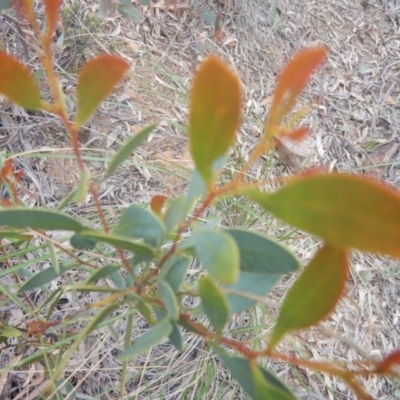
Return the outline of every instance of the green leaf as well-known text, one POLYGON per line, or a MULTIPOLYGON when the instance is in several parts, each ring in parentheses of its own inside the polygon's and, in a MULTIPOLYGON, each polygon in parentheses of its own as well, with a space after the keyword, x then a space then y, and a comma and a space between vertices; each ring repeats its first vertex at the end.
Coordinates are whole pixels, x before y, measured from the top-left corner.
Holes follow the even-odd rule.
POLYGON ((161 298, 165 306, 166 310, 170 316, 175 321, 179 319, 179 308, 177 300, 173 290, 172 289, 170 285, 166 282, 162 280, 159 280, 158 285, 161 298))
POLYGON ((15 0, 0 0, 0 12, 2 12, 4 10, 8 10, 14 7, 15 0))
POLYGON ((140 255, 147 258, 153 258, 155 254, 152 248, 142 243, 138 243, 128 238, 114 234, 99 232, 94 230, 86 229, 79 232, 83 238, 90 239, 102 242, 107 243, 121 249, 131 251, 140 255))
POLYGON ((117 9, 120 14, 124 17, 131 21, 132 23, 139 24, 141 21, 141 14, 133 7, 132 2, 131 0, 119 0, 118 2, 117 9))
POLYGON ((273 333, 269 345, 271 349, 276 346, 286 332, 295 329, 306 328, 319 322, 332 312, 332 311, 342 295, 348 274, 348 264, 346 251, 328 244, 324 244, 318 251, 308 265, 304 269, 299 277, 291 287, 285 298, 273 333))
POLYGON ((93 282, 97 281, 105 277, 109 276, 118 269, 118 266, 112 265, 108 265, 96 270, 86 279, 85 284, 89 284, 93 282))
POLYGON ((239 251, 235 241, 231 236, 225 233, 209 231, 195 231, 193 236, 195 244, 196 253, 203 266, 211 275, 225 283, 232 284, 237 281, 239 275, 240 257, 239 251))
POLYGON ((78 126, 82 126, 93 114, 102 101, 109 95, 117 84, 122 80, 123 76, 129 68, 129 63, 122 58, 114 55, 102 55, 88 61, 83 67, 78 78, 77 92, 78 100, 77 112, 75 118, 75 122, 78 126))
POLYGON ((234 140, 240 117, 241 93, 239 80, 219 58, 212 56, 205 60, 196 74, 191 94, 191 101, 189 119, 189 128, 190 148, 194 163, 208 186, 214 181, 213 163, 218 159, 226 154, 234 140))
MULTIPOLYGON (((173 328, 171 333, 168 337, 172 345, 176 348, 178 352, 181 352, 183 348, 183 342, 182 335, 180 329, 178 325, 175 321, 171 321, 173 328)), ((155 311, 158 320, 161 321, 167 315, 164 311, 158 310, 155 311)))
POLYGON ((170 286, 174 292, 179 291, 182 284, 183 283, 187 273, 187 271, 193 259, 186 257, 182 257, 174 256, 169 258, 167 262, 163 266, 159 274, 159 277, 165 280, 170 286))
POLYGON ((29 241, 31 240, 33 236, 28 234, 23 234, 13 231, 0 231, 0 238, 12 239, 16 239, 20 241, 29 241))
POLYGON ((109 164, 106 172, 105 177, 106 178, 113 174, 118 167, 135 151, 137 147, 141 145, 147 138, 152 131, 156 128, 157 124, 153 124, 146 127, 141 130, 131 138, 124 143, 119 149, 109 164))
POLYGON ((8 226, 18 228, 33 228, 43 230, 54 230, 79 231, 85 228, 79 221, 69 216, 53 211, 42 210, 38 209, 7 208, 0 210, 0 226, 8 226))
POLYGON ((28 290, 34 289, 42 286, 48 283, 62 275, 65 272, 72 267, 66 267, 60 266, 59 271, 52 267, 46 269, 39 272, 34 275, 19 288, 18 293, 22 293, 28 290))
POLYGON ((239 313, 251 307, 260 300, 254 299, 254 295, 260 297, 266 296, 274 287, 282 275, 262 274, 247 272, 240 272, 239 278, 236 284, 224 286, 225 293, 230 305, 232 313, 239 313))
POLYGON ((29 109, 37 109, 41 108, 40 93, 29 71, 20 61, 9 55, 0 51, 0 93, 19 106, 29 109))
POLYGON ((273 194, 267 194, 253 189, 244 191, 246 195, 279 218, 296 227, 305 230, 341 247, 350 247, 365 251, 387 254, 396 257, 400 257, 400 196, 398 192, 372 179, 337 173, 329 175, 312 175, 294 180, 273 194))
POLYGON ((139 238, 144 240, 148 244, 152 246, 159 246, 164 239, 166 234, 166 229, 164 225, 157 216, 153 212, 140 206, 134 205, 126 209, 121 216, 118 224, 113 231, 113 233, 130 238, 139 238))
POLYGON ((218 287, 214 281, 208 276, 202 276, 199 281, 199 293, 201 298, 202 304, 203 309, 218 335, 222 334, 223 329, 228 321, 230 315, 230 311, 228 302, 223 293, 218 287))
POLYGON ((188 202, 185 196, 180 196, 173 200, 169 206, 166 212, 165 216, 164 221, 166 228, 167 234, 177 229, 179 224, 184 221, 190 211, 191 211, 193 202, 188 202))
POLYGON ((97 242, 97 240, 88 238, 86 238, 77 233, 76 233, 70 238, 70 242, 71 246, 78 250, 86 250, 94 248, 97 242))
POLYGON ((0 323, 0 337, 12 338, 16 337, 20 337, 22 334, 22 332, 20 330, 8 325, 5 326, 0 323))
POLYGON ((296 257, 286 248, 263 235, 241 229, 230 229, 222 231, 229 234, 235 240, 240 252, 240 271, 251 272, 262 274, 284 274, 298 270, 300 264, 296 257))
POLYGON ((232 356, 225 352, 220 346, 213 344, 213 347, 230 373, 238 382, 243 389, 250 395, 252 399, 259 400, 269 399, 290 400, 294 400, 296 399, 290 391, 281 381, 268 371, 254 363, 250 363, 248 359, 236 356, 232 356), (276 395, 280 397, 270 396, 272 395, 276 395))
POLYGON ((284 384, 270 372, 254 363, 251 366, 251 370, 253 381, 254 393, 255 391, 254 399, 257 400, 271 399, 278 400, 293 400, 297 399, 294 396, 284 384))
POLYGON ((84 201, 89 187, 90 181, 91 176, 89 171, 85 165, 83 170, 80 174, 79 180, 75 193, 75 201, 78 203, 84 201))
POLYGON ((153 347, 159 344, 166 338, 171 334, 173 327, 171 323, 170 318, 167 316, 161 321, 155 325, 149 330, 140 337, 133 345, 122 352, 117 358, 121 361, 131 359, 136 356, 144 353, 153 347))

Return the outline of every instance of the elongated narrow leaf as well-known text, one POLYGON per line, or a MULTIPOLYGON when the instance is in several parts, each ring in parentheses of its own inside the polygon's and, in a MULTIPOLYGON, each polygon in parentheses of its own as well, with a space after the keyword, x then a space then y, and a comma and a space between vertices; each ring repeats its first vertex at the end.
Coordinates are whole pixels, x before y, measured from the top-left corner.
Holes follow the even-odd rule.
POLYGON ((140 206, 134 205, 127 208, 122 214, 119 223, 113 231, 113 233, 130 238, 135 238, 142 239, 151 246, 159 246, 165 237, 166 231, 165 225, 162 222, 153 212, 140 206))
POLYGON ((152 131, 156 128, 157 124, 153 124, 144 128, 136 134, 126 142, 120 147, 108 166, 107 171, 105 177, 106 178, 113 174, 118 167, 135 151, 137 147, 141 145, 147 138, 152 131))
POLYGON ((230 314, 229 304, 226 298, 223 293, 218 287, 214 281, 208 276, 202 276, 199 281, 199 293, 201 298, 202 304, 203 309, 208 318, 213 326, 217 334, 221 334, 225 325, 228 321, 230 314))
POLYGON ((164 303, 166 310, 170 316, 172 320, 178 320, 179 316, 179 308, 177 300, 173 290, 172 289, 170 285, 166 282, 162 280, 159 280, 158 285, 161 298, 164 303))
POLYGON ((266 131, 268 136, 272 136, 278 133, 276 129, 281 121, 287 113, 289 113, 294 105, 297 98, 308 82, 311 75, 322 63, 326 57, 326 49, 322 47, 303 49, 290 60, 279 77, 274 94, 266 131))
POLYGON ((316 324, 326 317, 332 311, 342 295, 345 284, 348 274, 348 264, 346 251, 328 244, 325 244, 316 254, 289 290, 285 298, 273 333, 270 342, 270 348, 273 348, 281 339, 285 333, 291 330, 309 327, 316 324))
POLYGON ((171 323, 170 318, 167 316, 161 321, 155 325, 138 339, 136 341, 133 345, 122 352, 117 358, 121 361, 128 360, 136 356, 144 353, 153 347, 159 344, 166 338, 171 334, 173 327, 171 323))
POLYGON ((8 226, 18 228, 33 228, 43 230, 54 230, 79 231, 85 228, 79 221, 69 216, 53 211, 34 209, 7 208, 0 210, 0 226, 8 226))
POLYGON ((114 88, 121 80, 123 76, 129 68, 128 62, 118 56, 112 55, 103 55, 90 60, 83 66, 78 79, 77 93, 78 97, 78 106, 75 121, 78 126, 82 126, 93 114, 102 101, 109 95, 114 88))
POLYGON ((133 252, 144 257, 148 257, 150 259, 154 257, 154 250, 150 247, 142 243, 138 243, 128 238, 114 234, 109 234, 88 229, 80 231, 80 235, 85 238, 91 239, 107 243, 116 247, 124 250, 128 250, 133 252))
POLYGON ((18 293, 22 293, 25 291, 38 288, 48 283, 57 278, 71 267, 66 267, 60 266, 58 272, 55 268, 51 267, 41 271, 32 276, 31 278, 22 285, 18 291, 18 293))
POLYGON ((196 74, 191 94, 191 100, 189 120, 189 132, 191 153, 196 166, 206 183, 210 184, 213 180, 213 163, 227 152, 234 140, 240 117, 241 93, 239 80, 219 58, 213 56, 206 59, 196 74))
POLYGON ((295 180, 273 194, 266 194, 256 190, 247 190, 246 195, 258 203, 266 210, 272 212, 275 216, 296 227, 305 230, 341 247, 350 247, 365 251, 387 254, 396 257, 400 257, 400 194, 372 179, 342 174, 321 175, 317 174, 295 180))
POLYGON ((209 231, 198 231, 194 233, 193 237, 195 244, 196 253, 203 266, 211 275, 225 283, 232 284, 236 282, 239 276, 240 256, 236 243, 232 237, 225 233, 209 231))
POLYGON ((251 272, 261 274, 282 274, 296 271, 299 267, 300 263, 292 253, 283 246, 275 242, 271 239, 264 235, 240 229, 230 229, 223 231, 233 237, 239 249, 240 255, 240 271, 251 272))
POLYGON ((39 90, 36 85, 29 71, 20 61, 9 55, 0 51, 0 93, 8 98, 8 99, 22 107, 30 109, 35 109, 40 108, 41 103, 39 90))
POLYGON ((62 2, 62 0, 44 0, 45 9, 46 13, 46 35, 50 40, 54 32, 56 24, 58 20, 58 16, 59 8, 62 2))

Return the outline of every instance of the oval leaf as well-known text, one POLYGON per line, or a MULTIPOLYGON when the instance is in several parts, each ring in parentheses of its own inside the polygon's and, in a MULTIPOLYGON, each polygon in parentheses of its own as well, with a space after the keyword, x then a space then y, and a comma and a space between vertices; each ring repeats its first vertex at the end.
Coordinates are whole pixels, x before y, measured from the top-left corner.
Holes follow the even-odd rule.
POLYGON ((288 292, 284 300, 269 346, 272 349, 281 339, 286 332, 295 329, 305 328, 316 324, 326 317, 332 311, 342 295, 344 287, 348 274, 348 264, 346 251, 328 244, 325 244, 315 255, 288 292))
POLYGON ((241 95, 240 84, 237 76, 218 58, 213 56, 206 59, 196 74, 191 94, 191 100, 189 120, 189 126, 190 148, 194 163, 207 184, 213 182, 213 163, 227 152, 234 140, 240 117, 241 95))
POLYGON ((41 102, 40 97, 40 93, 28 69, 23 64, 13 57, 0 51, 0 93, 7 97, 8 99, 22 107, 29 109, 35 109, 40 108, 41 102))
POLYGON ((193 237, 195 244, 196 253, 203 266, 211 275, 225 283, 232 284, 237 281, 239 274, 240 257, 238 248, 233 238, 227 234, 218 232, 208 231, 198 231, 194 233, 193 237))
POLYGON ((87 62, 83 67, 79 75, 77 89, 78 101, 78 105, 75 122, 78 126, 82 126, 92 115, 100 104, 111 92, 114 88, 121 80, 129 67, 128 62, 118 56, 110 55, 102 55, 87 62))
POLYGON ((37 209, 20 209, 9 208, 0 210, 0 226, 8 226, 18 228, 33 228, 43 230, 54 230, 79 231, 85 228, 80 222, 73 218, 64 214, 58 213, 54 211, 50 211, 37 209))
POLYGON ((175 295, 170 285, 166 282, 162 280, 161 279, 158 283, 159 290, 161 298, 164 303, 166 311, 167 311, 171 318, 175 321, 179 319, 179 308, 177 300, 175 295))
POLYGON ((142 239, 147 243, 153 246, 159 246, 165 237, 166 229, 164 225, 154 213, 140 206, 134 205, 127 208, 121 215, 119 223, 113 231, 113 233, 130 238, 135 238, 142 239))
POLYGON ((156 128, 157 124, 153 124, 144 128, 136 134, 121 146, 111 161, 108 167, 105 177, 106 178, 113 174, 118 167, 131 155, 133 151, 144 142, 152 131, 156 128))
POLYGON ((218 335, 222 334, 223 329, 228 321, 230 314, 229 305, 227 300, 222 292, 211 278, 207 276, 202 276, 199 281, 199 293, 201 298, 202 304, 203 309, 218 335))
POLYGON ((153 347, 161 343, 164 339, 170 335, 173 329, 171 322, 169 317, 167 316, 160 322, 155 325, 138 339, 133 345, 122 352, 117 358, 121 361, 125 361, 130 359, 136 356, 144 353, 153 347))
POLYGON ((159 273, 159 277, 165 280, 170 286, 174 292, 179 291, 182 284, 183 283, 187 273, 187 271, 193 259, 187 257, 175 256, 171 256, 164 264, 161 269, 159 273))
POLYGON ((392 189, 383 185, 372 179, 342 174, 314 175, 295 180, 273 194, 266 194, 253 189, 246 190, 245 194, 253 200, 257 202, 266 210, 272 212, 275 216, 296 227, 305 230, 341 247, 350 247, 365 251, 387 254, 396 257, 400 257, 400 195, 392 189))
POLYGON ((235 284, 223 287, 233 313, 239 313, 251 307, 259 301, 258 299, 254 299, 255 296, 262 297, 266 296, 274 287, 282 275, 265 274, 261 274, 241 271, 238 280, 235 284))
POLYGON ((282 274, 298 270, 300 263, 292 253, 286 248, 263 235, 241 229, 230 229, 222 231, 233 237, 239 249, 240 255, 240 271, 262 274, 282 274))

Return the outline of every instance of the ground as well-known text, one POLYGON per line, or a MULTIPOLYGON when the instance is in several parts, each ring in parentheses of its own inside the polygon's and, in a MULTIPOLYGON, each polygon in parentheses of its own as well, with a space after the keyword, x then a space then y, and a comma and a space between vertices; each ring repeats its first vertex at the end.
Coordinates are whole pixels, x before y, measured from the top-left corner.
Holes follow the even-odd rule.
MULTIPOLYGON (((101 21, 94 18, 99 2, 92 0, 78 1, 68 0, 63 6, 73 8, 63 15, 65 38, 60 27, 55 48, 55 58, 70 112, 74 110, 76 74, 83 62, 94 55, 111 51, 130 61, 131 69, 124 81, 81 132, 80 141, 93 178, 99 182, 107 162, 120 144, 146 124, 161 121, 145 145, 100 188, 100 199, 109 217, 113 217, 118 207, 134 203, 147 203, 154 194, 165 194, 170 200, 185 190, 192 165, 187 147, 186 123, 190 85, 196 68, 208 54, 219 54, 241 78, 244 97, 243 121, 227 169, 231 173, 246 159, 260 136, 270 103, 276 78, 285 62, 297 51, 307 46, 326 45, 329 50, 328 60, 313 78, 301 99, 300 106, 309 106, 309 111, 302 121, 312 132, 308 141, 292 149, 286 142, 280 150, 266 156, 252 169, 251 175, 272 190, 279 178, 312 167, 372 176, 400 189, 400 3, 395 0, 334 1, 246 0, 178 0, 174 11, 173 1, 151 1, 151 8, 136 4, 141 16, 137 25, 115 14, 101 21), (217 14, 224 24, 218 36, 212 23, 217 14)), ((400 282, 399 261, 355 252, 346 295, 330 318, 310 331, 293 335, 278 348, 289 354, 321 360, 331 359, 357 362, 381 357, 400 346, 400 282)), ((77 183, 78 173, 63 126, 55 117, 38 113, 29 113, 0 99, 0 152, 15 153, 17 166, 24 169, 25 203, 32 205, 44 204, 55 207, 77 183)), ((179 355, 165 343, 129 365, 128 399, 241 399, 246 397, 223 369, 217 357, 196 337, 187 334, 185 351, 179 355)), ((117 399, 120 366, 115 357, 122 345, 121 338, 125 327, 120 324, 114 337, 110 331, 95 332, 84 342, 65 370, 65 375, 76 389, 76 399, 117 399)), ((317 374, 280 363, 266 363, 281 379, 290 385, 300 399, 354 399, 354 395, 343 383, 325 374, 317 374)), ((280 301, 295 277, 288 277, 278 285, 263 307, 235 317, 228 329, 233 336, 244 339, 243 327, 249 327, 254 344, 262 345, 271 328, 280 301)), ((223 225, 252 222, 253 228, 281 238, 287 237, 285 227, 266 227, 267 218, 260 218, 244 204, 220 202, 214 210, 223 225)), ((31 388, 46 379, 41 362, 4 375, 0 383, 7 387, 18 388, 16 398, 35 399, 31 388)), ((400 398, 399 381, 371 377, 362 381, 365 388, 374 398, 385 400, 400 398)), ((23 52, 12 20, 0 17, 1 47, 21 57, 23 52)), ((319 244, 317 240, 298 233, 284 240, 303 261, 309 259, 319 244)), ((69 206, 70 213, 87 219, 94 214, 93 204, 89 195, 82 204, 69 206)), ((41 82, 44 97, 49 95, 37 61, 30 46, 26 61, 41 82)), ((4 352, 0 357, 0 365, 19 362, 23 354, 4 352)), ((23 320, 23 314, 12 307, 5 312, 9 323, 23 320)), ((77 300, 72 294, 67 296, 70 308, 93 300, 90 296, 77 300)), ((134 330, 138 336, 146 329, 145 321, 137 320, 134 330)), ((42 270, 48 263, 30 264, 31 272, 42 270)), ((5 398, 0 385, 0 399, 5 398)))

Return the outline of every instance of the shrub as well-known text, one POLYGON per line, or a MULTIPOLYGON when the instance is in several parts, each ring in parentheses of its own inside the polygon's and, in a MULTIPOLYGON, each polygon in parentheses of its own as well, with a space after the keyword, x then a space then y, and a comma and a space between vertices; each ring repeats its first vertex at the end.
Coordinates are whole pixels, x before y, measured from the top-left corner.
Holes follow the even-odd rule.
MULTIPOLYGON (((53 95, 53 103, 44 101, 28 69, 19 60, 0 52, 0 92, 21 107, 56 114, 65 124, 80 171, 80 183, 66 201, 81 201, 90 191, 103 227, 95 230, 79 219, 59 210, 25 207, 17 196, 21 173, 15 170, 12 158, 1 159, 0 182, 8 189, 10 200, 3 199, 0 211, 0 236, 3 244, 16 247, 38 235, 48 241, 52 266, 23 281, 18 270, 6 270, 12 265, 5 256, 3 275, 10 275, 19 288, 17 293, 3 285, 6 296, 17 305, 24 300, 33 311, 24 329, 0 320, 0 342, 3 349, 14 346, 8 339, 15 338, 21 345, 35 348, 34 352, 9 368, 22 367, 42 358, 52 367, 50 383, 43 392, 56 394, 63 370, 86 336, 94 330, 112 326, 112 321, 127 319, 124 350, 118 355, 122 368, 120 397, 124 396, 128 361, 168 339, 179 352, 183 347, 183 332, 188 331, 201 337, 217 354, 226 368, 253 399, 295 399, 294 393, 269 370, 262 366, 260 360, 270 358, 340 377, 362 400, 370 398, 357 379, 372 374, 394 376, 400 363, 400 350, 395 351, 381 360, 343 366, 332 362, 318 362, 288 356, 277 351, 276 347, 288 333, 316 325, 330 314, 343 295, 350 268, 349 254, 352 249, 400 257, 400 194, 393 189, 372 179, 338 173, 328 174, 318 170, 307 171, 289 179, 275 192, 267 192, 246 178, 246 172, 261 155, 272 150, 282 137, 299 140, 309 132, 305 128, 287 129, 282 125, 312 73, 322 64, 328 51, 322 47, 305 49, 293 57, 280 74, 265 129, 249 160, 230 181, 221 184, 218 179, 240 122, 241 93, 239 80, 217 56, 208 57, 196 73, 191 94, 188 131, 191 153, 195 166, 187 192, 166 205, 165 196, 154 196, 148 208, 134 204, 125 209, 112 230, 98 199, 97 189, 82 158, 78 140, 79 129, 89 120, 99 105, 122 79, 129 67, 125 59, 112 55, 103 55, 88 61, 80 71, 77 86, 77 109, 72 121, 64 106, 65 100, 52 64, 51 44, 61 0, 43 0, 47 21, 43 34, 37 25, 30 0, 19 2, 18 15, 27 18, 40 41, 43 52, 39 53, 53 95), (227 229, 200 224, 199 219, 218 198, 236 195, 244 196, 269 213, 296 228, 309 232, 323 240, 320 248, 303 269, 292 252, 267 236, 238 227, 227 229), (265 298, 281 276, 301 270, 286 296, 267 346, 255 349, 228 335, 224 330, 233 314, 247 310, 265 298), (48 289, 47 284, 72 268, 84 271, 87 277, 83 282, 71 283, 67 289, 73 292, 99 292, 103 297, 63 321, 52 318, 62 292, 48 289), (150 326, 140 338, 132 338, 133 315, 139 312, 150 326), (70 250, 61 243, 52 241, 46 233, 53 230, 71 232, 70 243, 75 250, 70 250), (43 288, 46 298, 38 311, 31 303, 26 293, 35 288, 43 288), (195 258, 201 263, 201 271, 189 287, 186 283, 188 269, 195 258), (106 263, 101 260, 104 248, 114 248, 119 257, 119 263, 106 263), (97 248, 99 256, 95 261, 83 261, 79 251, 97 248), (54 246, 66 254, 72 262, 60 265, 54 246), (77 321, 84 323, 80 333, 70 333, 69 325, 77 321), (184 301, 185 295, 199 300, 199 307, 189 307, 184 301), (199 314, 207 316, 209 324, 198 322, 199 314), (50 346, 43 345, 50 336, 56 341, 50 346), (107 277, 114 285, 98 283, 107 277), (55 356, 54 349, 61 351, 62 357, 55 356), (192 231, 190 238, 183 234, 192 231)), ((104 176, 106 181, 152 131, 156 125, 149 125, 122 145, 109 164, 104 176)))

